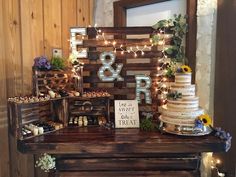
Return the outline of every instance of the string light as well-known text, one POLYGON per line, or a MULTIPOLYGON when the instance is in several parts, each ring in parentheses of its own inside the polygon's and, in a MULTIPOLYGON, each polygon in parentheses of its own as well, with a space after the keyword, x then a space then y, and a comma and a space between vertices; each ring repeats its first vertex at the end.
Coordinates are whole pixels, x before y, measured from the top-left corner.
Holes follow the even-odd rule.
POLYGON ((225 173, 221 173, 218 168, 217 166, 220 164, 221 164, 221 160, 220 159, 216 159, 213 157, 212 156, 211 163, 211 169, 212 169, 216 170, 218 177, 225 177, 225 173))
POLYGON ((167 82, 167 78, 163 76, 167 73, 166 64, 168 64, 169 63, 165 60, 168 58, 166 54, 165 55, 165 50, 167 50, 168 49, 165 44, 166 38, 167 38, 170 36, 165 34, 165 27, 164 30, 160 29, 156 35, 158 36, 158 39, 160 39, 157 44, 162 48, 161 53, 162 51, 162 57, 158 59, 159 65, 157 68, 158 75, 157 73, 157 75, 159 82, 157 82, 157 96, 159 93, 161 100, 162 98, 162 103, 165 104, 167 100, 167 96, 169 87, 165 84, 163 83, 167 82))
POLYGON ((97 28, 97 26, 95 23, 94 28, 96 32, 96 39, 99 40, 103 40, 105 45, 112 44, 113 48, 113 51, 116 52, 117 50, 121 50, 121 54, 124 55, 126 53, 133 53, 134 57, 137 57, 139 52, 142 56, 145 55, 145 51, 147 50, 151 50, 152 45, 153 47, 152 41, 150 38, 150 43, 149 45, 139 46, 138 45, 135 47, 130 47, 129 49, 125 49, 123 48, 123 44, 121 44, 118 48, 117 46, 117 42, 114 40, 111 44, 111 42, 107 40, 104 32, 102 32, 102 30, 97 28))

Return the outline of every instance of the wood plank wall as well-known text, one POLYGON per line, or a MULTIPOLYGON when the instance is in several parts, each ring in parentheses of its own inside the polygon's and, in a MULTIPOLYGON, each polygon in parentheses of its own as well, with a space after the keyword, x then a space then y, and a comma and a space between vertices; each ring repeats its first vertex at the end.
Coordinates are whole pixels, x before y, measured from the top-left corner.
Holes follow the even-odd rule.
POLYGON ((76 26, 86 27, 90 24, 93 25, 93 8, 94 0, 0 0, 0 153, 0 177, 22 177, 45 176, 34 171, 33 156, 27 155, 23 155, 17 152, 15 140, 10 137, 11 142, 9 147, 7 124, 6 97, 12 97, 10 96, 31 94, 32 88, 32 73, 31 68, 33 64, 33 58, 40 55, 45 55, 51 58, 52 52, 52 48, 62 48, 64 57, 68 57, 69 53, 69 27, 76 26))

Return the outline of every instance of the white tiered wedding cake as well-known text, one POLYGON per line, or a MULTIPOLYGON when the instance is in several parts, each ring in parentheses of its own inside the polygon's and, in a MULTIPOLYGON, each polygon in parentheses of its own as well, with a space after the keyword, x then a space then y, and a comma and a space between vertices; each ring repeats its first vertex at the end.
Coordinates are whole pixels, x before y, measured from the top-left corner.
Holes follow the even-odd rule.
POLYGON ((196 96, 195 91, 195 85, 191 83, 191 79, 192 75, 191 72, 187 73, 182 72, 184 73, 176 73, 175 76, 175 83, 171 85, 170 91, 167 98, 167 104, 161 107, 161 113, 160 120, 164 126, 163 126, 165 131, 172 133, 179 134, 191 134, 204 133, 204 126, 200 127, 196 125, 196 121, 199 117, 200 116, 204 114, 204 110, 203 109, 199 107, 199 97, 196 96))

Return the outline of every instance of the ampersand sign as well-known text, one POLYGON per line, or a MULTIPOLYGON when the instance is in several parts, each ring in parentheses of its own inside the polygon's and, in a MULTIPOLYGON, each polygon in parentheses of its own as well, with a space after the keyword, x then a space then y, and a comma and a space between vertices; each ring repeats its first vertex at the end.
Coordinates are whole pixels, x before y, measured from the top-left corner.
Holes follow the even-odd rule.
POLYGON ((119 75, 123 66, 123 64, 122 63, 118 64, 116 64, 116 70, 111 66, 115 61, 115 54, 112 52, 103 52, 102 54, 101 52, 100 59, 101 61, 103 66, 100 67, 98 72, 98 76, 102 81, 106 82, 115 81, 113 80, 117 79, 117 81, 123 81, 124 79, 119 75), (112 74, 108 76, 104 74, 105 71, 108 71, 112 74), (106 59, 107 55, 110 59, 108 60, 106 59))

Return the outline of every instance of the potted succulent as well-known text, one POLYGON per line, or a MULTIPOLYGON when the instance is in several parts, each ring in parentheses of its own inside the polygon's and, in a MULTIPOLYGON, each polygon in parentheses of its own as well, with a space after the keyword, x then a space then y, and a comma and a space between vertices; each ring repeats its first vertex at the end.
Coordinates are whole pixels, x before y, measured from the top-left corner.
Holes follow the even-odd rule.
POLYGON ((66 65, 66 62, 64 58, 57 56, 53 56, 51 59, 51 61, 52 69, 57 70, 61 70, 65 69, 66 65))

